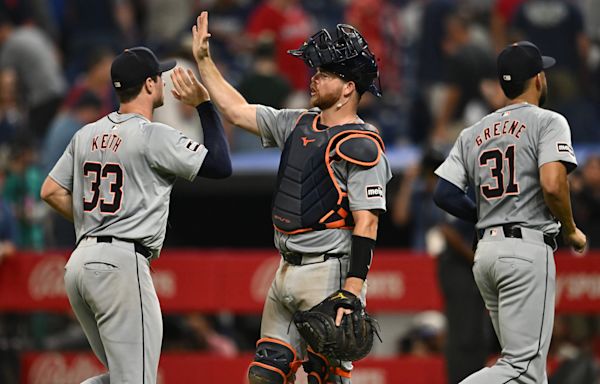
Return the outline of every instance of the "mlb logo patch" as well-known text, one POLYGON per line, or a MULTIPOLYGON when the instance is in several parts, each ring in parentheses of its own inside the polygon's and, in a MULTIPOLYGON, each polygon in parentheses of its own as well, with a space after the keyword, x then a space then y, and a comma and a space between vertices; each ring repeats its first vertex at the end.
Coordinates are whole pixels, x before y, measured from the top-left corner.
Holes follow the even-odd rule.
POLYGON ((367 198, 383 198, 383 190, 382 186, 377 185, 375 186, 367 186, 366 189, 366 194, 367 198))
POLYGON ((573 150, 569 144, 565 143, 557 143, 557 151, 560 152, 564 152, 573 155, 573 150))

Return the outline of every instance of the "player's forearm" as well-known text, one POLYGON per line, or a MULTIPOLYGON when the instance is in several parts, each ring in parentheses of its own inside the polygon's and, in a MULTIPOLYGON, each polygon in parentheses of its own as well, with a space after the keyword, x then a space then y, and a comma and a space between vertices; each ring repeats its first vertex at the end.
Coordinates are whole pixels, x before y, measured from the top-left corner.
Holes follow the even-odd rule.
POLYGON ((378 215, 375 211, 361 210, 352 212, 355 223, 355 227, 353 231, 352 240, 349 271, 343 288, 359 296, 371 265, 373 252, 377 235, 378 221, 378 215))
POLYGON ((560 163, 548 164, 542 166, 540 180, 543 192, 544 199, 551 213, 561 222, 563 229, 566 233, 572 233, 576 230, 576 226, 573 217, 570 199, 570 191, 567 178, 566 168, 560 163))
POLYGON ((44 198, 44 201, 48 204, 60 214, 68 220, 73 222, 72 196, 70 193, 58 192, 44 198))
POLYGON ((478 219, 477 214, 477 208, 474 202, 459 188, 445 179, 440 178, 436 186, 433 197, 435 204, 440 208, 454 216, 469 222, 476 223, 478 219))
POLYGON ((72 222, 73 220, 73 216, 72 197, 71 192, 63 187, 51 178, 48 176, 41 187, 40 196, 42 200, 43 200, 64 217, 72 222))
POLYGON ((256 122, 256 107, 249 104, 241 94, 230 84, 226 81, 210 57, 197 61, 197 64, 202 81, 209 93, 213 102, 217 107, 225 119, 232 124, 247 130, 252 133, 259 134, 256 122))
POLYGON ((222 179, 230 176, 232 172, 232 168, 229 148, 221 121, 211 102, 208 101, 201 104, 196 108, 199 115, 203 130, 204 136, 204 145, 208 151, 198 174, 200 176, 215 179, 222 179))
POLYGON ((566 182, 556 190, 551 192, 544 191, 544 199, 552 214, 561 222, 563 230, 567 233, 571 233, 575 231, 576 227, 573 217, 570 199, 570 193, 568 183, 566 182))

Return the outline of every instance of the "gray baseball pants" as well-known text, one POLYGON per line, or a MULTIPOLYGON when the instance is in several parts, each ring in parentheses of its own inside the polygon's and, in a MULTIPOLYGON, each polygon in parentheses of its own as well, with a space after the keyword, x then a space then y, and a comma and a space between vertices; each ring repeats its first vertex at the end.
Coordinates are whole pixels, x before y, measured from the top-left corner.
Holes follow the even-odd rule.
POLYGON ((97 243, 96 238, 91 237, 82 240, 71 256, 65 268, 65 286, 71 306, 80 323, 95 354, 107 369, 108 373, 86 380, 84 384, 125 384, 155 384, 156 380, 162 340, 162 318, 159 303, 150 274, 149 261, 143 256, 135 252, 133 243, 113 239, 113 243, 97 243))
POLYGON ((477 247, 473 269, 475 279, 491 317, 494 328, 502 349, 501 356, 492 367, 481 369, 461 382, 467 384, 530 384, 547 383, 546 362, 553 328, 556 284, 556 272, 552 248, 544 243, 542 232, 521 227, 522 238, 506 238, 501 227, 487 228, 477 247))

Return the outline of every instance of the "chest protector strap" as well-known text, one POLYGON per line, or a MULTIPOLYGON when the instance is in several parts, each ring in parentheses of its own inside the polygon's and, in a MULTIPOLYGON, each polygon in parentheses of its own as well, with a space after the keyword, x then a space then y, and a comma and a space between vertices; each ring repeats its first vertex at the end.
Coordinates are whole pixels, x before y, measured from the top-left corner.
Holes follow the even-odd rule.
POLYGON ((346 189, 340 185, 331 163, 343 160, 364 167, 372 167, 379 162, 384 145, 378 133, 370 130, 368 124, 347 124, 319 130, 317 126, 319 114, 309 111, 300 116, 292 132, 287 139, 283 149, 277 177, 277 184, 272 203, 272 219, 275 229, 281 232, 291 234, 334 228, 352 228, 354 224, 350 210, 346 189))

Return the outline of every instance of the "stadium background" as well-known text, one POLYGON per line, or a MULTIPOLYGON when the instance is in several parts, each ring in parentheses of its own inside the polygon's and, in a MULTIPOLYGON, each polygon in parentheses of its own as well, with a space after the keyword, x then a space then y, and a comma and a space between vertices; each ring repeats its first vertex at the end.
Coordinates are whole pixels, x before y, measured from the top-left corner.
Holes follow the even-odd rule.
MULTIPOLYGON (((39 199, 40 184, 77 128, 116 108, 108 73, 113 54, 126 47, 147 44, 162 56, 176 57, 181 65, 191 67, 189 30, 200 9, 210 11, 211 50, 223 73, 250 101, 281 107, 305 107, 309 73, 283 53, 319 29, 344 21, 355 25, 365 36, 380 61, 383 99, 377 100, 365 95, 359 115, 381 128, 395 176, 388 187, 389 213, 382 217, 368 303, 383 327, 384 343, 376 346, 370 358, 357 364, 354 383, 446 383, 442 350, 447 337, 435 257, 446 246, 440 229, 449 221, 428 202, 431 166, 446 152, 457 131, 503 103, 494 77, 494 56, 506 43, 524 38, 534 41, 545 53, 556 57, 560 65, 548 72, 550 91, 548 107, 564 114, 569 119, 580 167, 571 180, 576 221, 588 234, 592 248, 600 247, 600 44, 600 2, 593 0, 253 0, 2 0, 0 7, 0 355, 0 383, 77 383, 100 369, 67 305, 62 284, 62 267, 73 244, 72 226, 50 212, 39 199)), ((233 156, 234 176, 224 181, 200 180, 178 183, 173 191, 168 232, 163 257, 153 266, 155 283, 164 309, 165 335, 160 377, 162 383, 241 383, 259 331, 261 301, 277 261, 269 218, 270 200, 278 159, 277 151, 261 150, 257 139, 227 126, 233 156)), ((557 257, 559 278, 557 316, 549 367, 555 382, 593 383, 598 381, 597 359, 600 355, 600 251, 593 251, 578 259, 563 249, 557 257)), ((166 93, 165 104, 154 117, 181 130, 194 139, 202 136, 194 111, 181 107, 166 93)), ((498 352, 492 331, 488 328, 486 356, 492 361, 498 352)))

